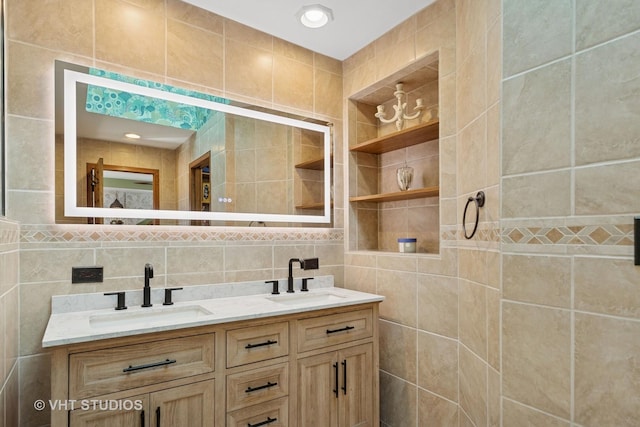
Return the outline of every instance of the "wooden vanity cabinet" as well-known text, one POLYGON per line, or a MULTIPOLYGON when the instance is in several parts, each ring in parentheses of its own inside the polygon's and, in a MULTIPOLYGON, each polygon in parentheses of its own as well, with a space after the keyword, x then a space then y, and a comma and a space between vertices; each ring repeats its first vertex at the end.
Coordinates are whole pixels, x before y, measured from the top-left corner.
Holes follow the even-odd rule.
POLYGON ((256 426, 277 427, 379 426, 378 403, 378 303, 371 303, 260 319, 67 345, 54 348, 52 354, 52 401, 74 402, 75 408, 52 409, 51 426, 91 427, 158 427, 224 427, 256 426), (104 404, 113 405, 105 411, 104 404))
POLYGON ((154 426, 169 427, 192 426, 214 426, 215 400, 215 362, 216 332, 182 336, 175 334, 155 334, 152 339, 145 340, 126 338, 116 343, 112 340, 71 346, 55 351, 52 375, 52 397, 58 401, 66 401, 69 410, 67 422, 64 411, 52 411, 52 425, 68 425, 72 427, 105 426, 154 426), (68 370, 58 364, 66 359, 68 370), (60 382, 66 377, 65 383, 60 382))
POLYGON ((378 322, 373 307, 361 310, 327 315, 300 320, 297 326, 299 351, 297 385, 297 400, 298 426, 311 427, 340 427, 367 426, 371 427, 379 425, 377 410, 378 389, 377 336, 374 321, 378 322))
POLYGON ((266 323, 262 320, 258 322, 244 323, 242 327, 226 331, 226 362, 229 374, 226 379, 226 393, 227 427, 246 427, 251 426, 288 427, 289 387, 290 322, 286 321, 266 323))
POLYGON ((214 426, 214 380, 207 380, 183 386, 174 387, 140 396, 135 396, 115 401, 101 400, 107 409, 101 408, 100 403, 96 402, 95 410, 92 406, 93 399, 88 399, 75 406, 81 406, 69 413, 69 426, 74 427, 90 427, 135 426, 148 427, 152 426, 171 427, 196 426, 214 426), (89 409, 82 409, 83 404, 88 405, 89 409))
POLYGON ((371 374, 373 363, 373 349, 371 344, 364 344, 337 351, 307 357, 299 360, 298 393, 298 425, 306 427, 336 426, 340 427, 363 426, 373 426, 373 378, 371 374))
POLYGON ((82 409, 80 404, 76 405, 77 408, 69 412, 69 425, 75 427, 141 426, 146 427, 150 425, 146 419, 149 413, 149 402, 148 395, 139 395, 116 401, 119 407, 106 411, 97 406, 94 409, 90 403, 87 409, 82 409), (136 407, 128 406, 131 404, 136 405, 136 407), (126 407, 124 402, 127 402, 126 407))
POLYGON ((215 426, 214 418, 215 394, 214 380, 206 380, 178 387, 173 387, 150 394, 150 426, 166 427, 201 426, 215 426))

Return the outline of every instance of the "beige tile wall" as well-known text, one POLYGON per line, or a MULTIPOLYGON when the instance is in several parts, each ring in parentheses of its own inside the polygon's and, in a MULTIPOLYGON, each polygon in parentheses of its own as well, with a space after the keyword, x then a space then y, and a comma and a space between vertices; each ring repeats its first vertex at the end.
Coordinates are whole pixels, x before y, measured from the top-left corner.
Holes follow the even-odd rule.
MULTIPOLYGON (((437 51, 439 55, 438 89, 441 139, 438 144, 440 197, 438 216, 429 219, 439 227, 439 256, 411 256, 377 252, 348 252, 345 256, 345 284, 356 289, 374 291, 386 297, 381 306, 381 418, 384 426, 498 426, 500 422, 500 255, 499 251, 500 145, 501 20, 500 1, 440 0, 345 61, 345 97, 360 92, 404 68, 411 69, 424 56, 437 51), (487 206, 481 211, 478 234, 469 242, 462 237, 461 221, 466 199, 481 189, 487 194, 487 206), (393 55, 401 61, 388 64, 386 55, 392 55, 388 47, 393 41, 399 49, 393 55), (410 37, 411 29, 415 29, 415 38, 410 37)), ((380 242, 362 241, 369 223, 377 222, 377 217, 362 218, 363 210, 349 216, 349 248, 380 247, 380 242)), ((368 174, 366 158, 358 153, 359 168, 350 169, 349 187, 371 193, 365 185, 379 182, 373 172, 378 165, 371 161, 368 174)), ((349 122, 350 141, 368 140, 375 128, 367 117, 372 112, 356 104, 349 113, 358 118, 356 125, 349 122)), ((381 229, 402 226, 401 218, 392 217, 381 229)), ((413 153, 410 159, 415 160, 419 153, 413 153)))
MULTIPOLYGON (((32 1, 8 0, 6 4, 7 136, 7 217, 21 222, 20 286, 0 292, 3 304, 16 312, 1 310, 17 319, 20 307, 20 383, 17 366, 7 370, 9 381, 3 381, 2 398, 10 404, 0 405, 0 413, 5 413, 11 426, 18 425, 15 396, 20 385, 21 426, 47 425, 49 412, 33 410, 33 400, 49 396, 48 355, 39 345, 48 318, 51 295, 139 288, 144 264, 152 261, 157 273, 153 285, 217 283, 286 277, 288 257, 320 256, 320 274, 334 274, 340 286, 343 278, 343 245, 342 158, 335 158, 335 229, 254 229, 172 228, 94 228, 84 225, 55 225, 56 164, 61 164, 61 159, 54 160, 54 59, 105 69, 334 123, 335 151, 342 150, 342 62, 317 54, 177 0, 63 0, 42 4, 32 1), (71 266, 104 264, 105 282, 99 285, 70 285, 71 266), (19 294, 26 303, 18 306, 19 294)), ((17 335, 8 334, 6 344, 15 349, 17 335)))
POLYGON ((640 418, 640 372, 632 367, 640 358, 640 268, 632 264, 632 220, 640 209, 637 191, 640 178, 638 140, 639 132, 640 58, 637 47, 640 42, 640 6, 639 2, 559 1, 504 0, 504 60, 502 142, 502 280, 502 398, 504 426, 532 425, 635 426, 640 418))
POLYGON ((19 350, 20 299, 19 284, 19 224, 5 219, 0 219, 0 427, 18 426, 19 350))
MULTIPOLYGON (((631 264, 630 217, 638 208, 638 199, 629 197, 636 188, 638 154, 634 144, 638 93, 637 52, 640 6, 635 2, 560 1, 490 0, 439 0, 342 63, 313 53, 176 1, 120 1, 107 10, 105 0, 69 0, 41 5, 14 0, 8 1, 8 159, 39 159, 28 180, 21 179, 19 167, 7 169, 9 217, 22 221, 20 264, 22 298, 38 292, 45 298, 21 307, 20 353, 22 425, 46 424, 47 414, 32 411, 32 400, 48 391, 48 356, 38 346, 48 315, 48 295, 95 290, 94 286, 70 286, 69 268, 82 262, 122 264, 105 270, 107 288, 136 287, 142 279, 138 267, 151 259, 157 266, 157 284, 216 282, 284 276, 287 257, 315 255, 327 260, 323 272, 333 273, 349 287, 386 295, 381 308, 381 416, 385 426, 507 426, 534 425, 631 426, 639 417, 637 372, 627 367, 638 355, 638 268, 631 264), (255 232, 172 229, 164 233, 135 230, 119 233, 53 226, 53 108, 51 84, 54 59, 99 66, 275 108, 331 119, 336 125, 336 153, 343 153, 341 117, 342 100, 438 50, 440 61, 440 255, 411 257, 342 251, 343 192, 341 155, 336 157, 336 231, 255 232), (461 235, 461 217, 467 198, 482 189, 488 194, 477 237, 467 242, 461 235), (290 100, 273 71, 290 65, 309 78, 301 82, 301 95, 290 100), (148 23, 149 34, 139 34, 115 18, 131 7, 148 23), (122 51, 105 35, 114 30, 140 39, 140 43, 122 51), (250 250, 259 263, 246 266, 239 256, 250 250), (214 47, 203 52, 198 43, 183 43, 188 36, 214 47), (166 57, 152 40, 167 40, 166 57), (207 64, 207 68, 184 67, 195 62, 207 64), (309 92, 335 95, 305 97, 309 92)), ((5 399, 19 393, 16 374, 4 386, 0 414, 16 418, 5 399)), ((348 218, 349 240, 359 236, 348 218)))
POLYGON ((469 202, 465 226, 467 234, 471 233, 476 215, 475 205, 467 200, 481 190, 486 194, 485 206, 479 210, 478 235, 469 240, 462 238, 458 255, 458 306, 459 370, 458 374, 460 417, 460 425, 489 426, 500 426, 500 386, 501 382, 499 308, 501 289, 498 240, 494 240, 500 217, 499 157, 500 132, 499 132, 501 101, 499 86, 501 75, 500 59, 501 55, 501 12, 499 2, 462 0, 456 3, 457 29, 457 65, 456 94, 458 142, 456 151, 457 199, 458 225, 462 222, 462 213, 469 202))

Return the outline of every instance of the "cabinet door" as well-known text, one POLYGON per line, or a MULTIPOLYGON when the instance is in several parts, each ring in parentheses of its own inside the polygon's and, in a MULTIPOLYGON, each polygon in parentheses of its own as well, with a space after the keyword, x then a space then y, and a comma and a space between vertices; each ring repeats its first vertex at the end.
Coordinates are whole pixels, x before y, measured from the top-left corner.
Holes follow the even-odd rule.
POLYGON ((337 404, 339 393, 337 379, 338 381, 339 368, 336 357, 336 351, 300 359, 298 363, 298 394, 297 399, 298 427, 337 427, 337 404))
POLYGON ((150 427, 213 427, 214 423, 214 380, 208 380, 155 392, 150 394, 150 427))
POLYGON ((77 402, 77 409, 70 411, 69 422, 69 427, 148 427, 148 397, 146 396, 138 396, 127 399, 122 399, 117 401, 109 400, 102 401, 98 400, 88 400, 81 402, 77 402))
POLYGON ((339 427, 373 427, 373 378, 375 374, 373 370, 373 349, 372 344, 364 344, 340 350, 338 354, 340 391, 339 392, 338 407, 339 427))

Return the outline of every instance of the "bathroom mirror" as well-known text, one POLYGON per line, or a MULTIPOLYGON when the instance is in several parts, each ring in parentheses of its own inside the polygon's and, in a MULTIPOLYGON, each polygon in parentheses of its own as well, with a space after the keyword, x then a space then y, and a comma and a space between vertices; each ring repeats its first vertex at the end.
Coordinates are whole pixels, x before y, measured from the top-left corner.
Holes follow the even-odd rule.
POLYGON ((232 102, 226 99, 176 87, 58 61, 56 65, 56 150, 63 161, 57 175, 63 176, 64 185, 56 185, 57 223, 72 223, 203 225, 250 225, 255 223, 282 226, 319 225, 330 223, 330 160, 331 130, 329 124, 232 102), (116 173, 126 174, 118 178, 109 177, 116 173))

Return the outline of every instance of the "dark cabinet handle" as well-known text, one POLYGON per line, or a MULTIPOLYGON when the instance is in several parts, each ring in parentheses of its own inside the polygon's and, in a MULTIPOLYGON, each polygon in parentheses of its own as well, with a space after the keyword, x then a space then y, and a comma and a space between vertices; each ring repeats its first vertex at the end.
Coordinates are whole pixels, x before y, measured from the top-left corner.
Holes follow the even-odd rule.
POLYGON ((338 374, 338 364, 336 361, 336 363, 332 365, 334 369, 335 377, 335 389, 333 389, 333 391, 337 399, 339 397, 338 374))
POLYGON ((345 326, 345 327, 337 329, 332 330, 328 329, 326 330, 326 334, 330 334, 351 330, 356 328, 353 326, 345 326))
POLYGON ((250 349, 265 346, 274 345, 272 344, 276 344, 279 342, 276 340, 268 340, 265 342, 254 344, 247 344, 245 347, 245 349, 250 349))
POLYGON ((248 423, 247 426, 248 427, 258 427, 270 424, 277 421, 277 418, 272 418, 268 416, 266 420, 255 424, 248 423))
POLYGON ((122 372, 131 372, 146 369, 162 366, 176 363, 176 359, 165 359, 167 360, 148 364, 134 366, 130 365, 128 368, 124 368, 122 372))
POLYGON ((145 411, 143 410, 142 409, 140 417, 141 419, 141 427, 145 427, 145 411))
POLYGON ((278 384, 277 382, 273 383, 269 381, 267 384, 255 387, 246 387, 248 388, 244 391, 247 393, 249 393, 264 389, 276 386, 278 384))
POLYGON ((161 413, 160 407, 157 407, 156 412, 156 425, 157 427, 161 427, 160 415, 161 413))
POLYGON ((343 391, 343 394, 347 395, 347 363, 346 359, 342 361, 343 371, 343 386, 341 387, 343 391))

